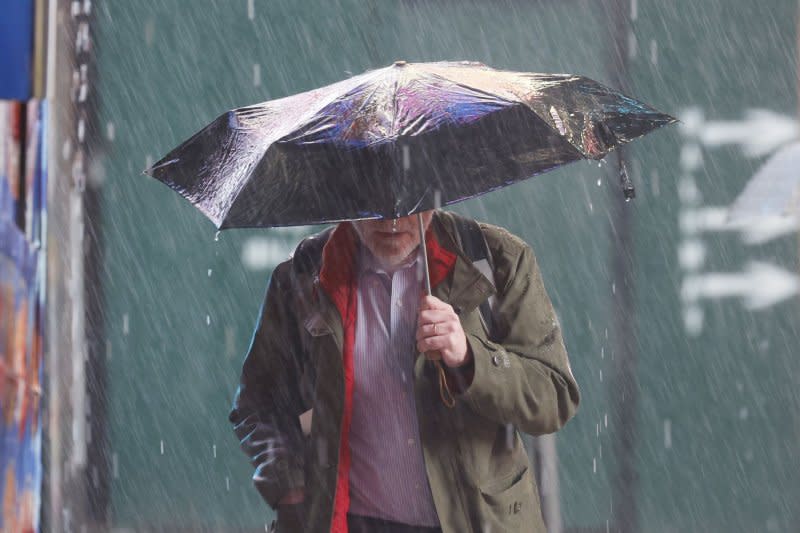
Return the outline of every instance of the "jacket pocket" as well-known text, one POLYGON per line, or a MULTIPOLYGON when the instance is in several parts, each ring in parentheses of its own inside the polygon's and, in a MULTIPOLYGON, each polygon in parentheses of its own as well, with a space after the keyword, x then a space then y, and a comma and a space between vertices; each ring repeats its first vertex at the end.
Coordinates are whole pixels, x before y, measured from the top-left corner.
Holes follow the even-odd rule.
POLYGON ((541 523, 541 519, 538 502, 533 489, 533 482, 528 465, 525 464, 513 472, 484 483, 480 486, 482 514, 482 531, 494 532, 509 531, 541 531, 537 526, 541 523))

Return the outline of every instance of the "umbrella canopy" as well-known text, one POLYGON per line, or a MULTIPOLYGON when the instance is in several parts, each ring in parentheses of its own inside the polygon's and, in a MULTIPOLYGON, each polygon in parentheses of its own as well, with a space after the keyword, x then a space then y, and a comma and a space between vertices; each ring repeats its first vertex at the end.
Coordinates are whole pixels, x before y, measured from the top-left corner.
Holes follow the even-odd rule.
POLYGON ((474 62, 409 63, 399 61, 388 67, 374 70, 325 87, 225 113, 145 171, 183 195, 220 228, 287 226, 369 218, 397 218, 476 196, 580 159, 601 159, 613 149, 676 119, 585 77, 562 74, 544 74, 502 71, 474 62))

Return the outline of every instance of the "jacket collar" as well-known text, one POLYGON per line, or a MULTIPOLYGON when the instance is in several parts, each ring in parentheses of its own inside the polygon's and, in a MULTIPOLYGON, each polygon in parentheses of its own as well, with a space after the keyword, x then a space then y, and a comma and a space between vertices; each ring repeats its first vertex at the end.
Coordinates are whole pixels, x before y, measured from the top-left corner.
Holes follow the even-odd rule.
POLYGON ((449 213, 437 211, 431 226, 438 241, 443 248, 455 256, 451 274, 446 280, 433 291, 435 296, 449 303, 459 314, 469 312, 476 308, 496 292, 494 284, 488 280, 465 254, 457 243, 455 233, 455 226, 449 213))

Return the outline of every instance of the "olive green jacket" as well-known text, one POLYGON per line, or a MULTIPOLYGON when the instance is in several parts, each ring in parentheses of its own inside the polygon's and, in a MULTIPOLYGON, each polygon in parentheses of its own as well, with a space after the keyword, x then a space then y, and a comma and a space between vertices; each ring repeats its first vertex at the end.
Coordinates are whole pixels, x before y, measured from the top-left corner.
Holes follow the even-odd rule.
MULTIPOLYGON (((534 436, 556 432, 574 415, 579 403, 579 390, 570 368, 559 325, 542 281, 533 250, 520 239, 500 228, 486 224, 480 225, 494 262, 494 285, 484 277, 458 247, 453 222, 455 215, 437 210, 430 228, 441 247, 457 256, 448 276, 434 288, 433 295, 453 306, 461 320, 474 361, 473 381, 456 398, 455 407, 449 408, 441 401, 435 367, 424 357, 418 355, 414 368, 416 407, 427 474, 443 533, 522 531, 545 532, 534 473, 517 430, 508 439, 509 427, 534 436), (480 317, 479 305, 495 294, 493 339, 489 339, 480 317)), ((319 283, 323 247, 331 234, 329 230, 302 242, 292 258, 275 268, 242 374, 230 417, 242 447, 256 468, 253 480, 260 493, 272 508, 291 487, 305 487, 305 531, 316 533, 329 533, 334 509, 343 416, 345 412, 345 373, 342 361, 344 333, 341 315, 319 283), (299 416, 311 409, 310 435, 304 435, 299 416)))

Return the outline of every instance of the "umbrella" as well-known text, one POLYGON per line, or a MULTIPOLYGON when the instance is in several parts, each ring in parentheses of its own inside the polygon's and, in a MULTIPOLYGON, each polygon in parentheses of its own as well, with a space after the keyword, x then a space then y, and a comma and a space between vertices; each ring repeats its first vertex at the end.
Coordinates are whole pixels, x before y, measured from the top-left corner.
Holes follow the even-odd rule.
MULTIPOLYGON (((314 90, 226 112, 145 171, 185 197, 220 228, 304 225, 370 218, 397 218, 419 213, 421 249, 426 252, 421 212, 482 194, 578 160, 603 158, 613 149, 676 119, 583 76, 501 71, 476 62, 396 63, 314 90)), ((626 198, 635 196, 624 168, 620 173, 626 198)), ((426 253, 422 253, 426 288, 430 295, 426 253)), ((446 390, 444 372, 439 361, 440 386, 446 390)))
MULTIPOLYGON (((397 218, 473 197, 577 160, 602 158, 615 148, 676 119, 588 78, 564 74, 541 74, 497 70, 476 62, 407 63, 401 60, 388 67, 374 70, 318 89, 227 112, 172 151, 145 172, 178 191, 221 229, 315 224, 367 218, 397 218)), ((623 175, 626 197, 634 196, 631 182, 623 175)))

